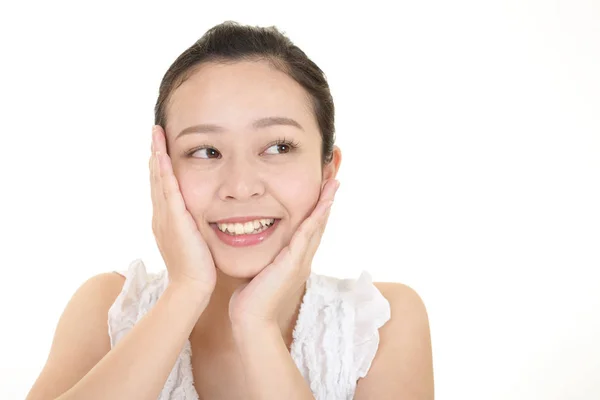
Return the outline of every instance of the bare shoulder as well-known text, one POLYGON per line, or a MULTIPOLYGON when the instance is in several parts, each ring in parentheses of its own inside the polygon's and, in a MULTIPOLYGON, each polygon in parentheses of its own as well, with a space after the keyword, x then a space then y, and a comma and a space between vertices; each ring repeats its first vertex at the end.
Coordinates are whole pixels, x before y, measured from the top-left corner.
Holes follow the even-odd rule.
POLYGON ((390 305, 392 313, 392 321, 395 313, 398 316, 402 315, 403 317, 427 319, 427 314, 425 305, 419 294, 411 287, 401 283, 389 282, 375 282, 374 284, 381 293, 388 301, 390 305))
POLYGON ((40 375, 34 384, 26 400, 53 398, 62 394, 80 380, 95 364, 99 362, 110 349, 110 342, 107 323, 109 310, 122 289, 125 279, 122 275, 113 272, 99 274, 88 279, 77 289, 66 306, 57 324, 49 355, 40 375))
POLYGON ((100 300, 110 300, 112 304, 122 289, 125 282, 125 277, 119 273, 115 272, 106 272, 91 277, 83 283, 75 294, 76 295, 81 292, 89 292, 98 294, 100 300))
POLYGON ((420 295, 409 286, 399 283, 373 283, 381 293, 389 301, 391 312, 391 319, 379 330, 380 336, 380 341, 378 350, 367 376, 358 382, 355 399, 395 399, 399 398, 415 400, 430 400, 434 398, 432 352, 428 314, 424 303, 420 295))
POLYGON ((389 296, 394 297, 401 296, 420 297, 414 289, 407 285, 401 283, 395 282, 375 282, 373 283, 386 298, 389 296))
POLYGON ((82 299, 86 301, 95 300, 104 303, 108 301, 112 304, 122 289, 125 280, 124 276, 116 272, 106 272, 91 277, 84 282, 82 284, 75 292, 69 304, 75 300, 82 299))
POLYGON ((431 357, 431 344, 429 322, 427 310, 423 300, 419 294, 411 287, 400 283, 386 283, 375 283, 375 285, 390 304, 391 314, 390 320, 380 330, 380 349, 384 352, 390 350, 392 353, 402 351, 405 355, 407 350, 401 346, 408 346, 417 354, 421 354, 430 361, 431 357))

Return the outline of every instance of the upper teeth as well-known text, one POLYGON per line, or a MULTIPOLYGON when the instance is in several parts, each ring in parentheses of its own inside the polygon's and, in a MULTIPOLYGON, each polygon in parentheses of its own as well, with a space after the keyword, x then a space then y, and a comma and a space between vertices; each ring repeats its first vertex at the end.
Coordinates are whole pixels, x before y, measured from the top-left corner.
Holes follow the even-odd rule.
POLYGON ((251 233, 256 230, 269 226, 273 224, 275 220, 273 219, 260 219, 256 220, 250 221, 243 223, 221 223, 217 224, 219 230, 223 232, 227 232, 238 234, 247 234, 251 233))

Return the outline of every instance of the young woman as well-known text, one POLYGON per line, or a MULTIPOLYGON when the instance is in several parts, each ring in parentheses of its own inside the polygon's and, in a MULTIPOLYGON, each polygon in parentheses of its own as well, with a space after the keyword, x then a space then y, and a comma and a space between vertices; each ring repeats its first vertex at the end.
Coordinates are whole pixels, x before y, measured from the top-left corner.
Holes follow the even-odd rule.
POLYGON ((153 209, 153 231, 167 270, 149 275, 140 259, 133 262, 125 273, 105 273, 89 279, 74 295, 60 319, 47 363, 28 395, 28 400, 211 399, 433 399, 433 372, 428 318, 420 297, 407 286, 393 283, 372 283, 367 272, 356 280, 344 280, 311 274, 311 261, 316 251, 339 183, 335 179, 341 160, 340 149, 334 145, 334 105, 324 74, 304 53, 275 28, 256 28, 228 22, 214 27, 175 61, 163 78, 155 110, 150 167, 153 209))

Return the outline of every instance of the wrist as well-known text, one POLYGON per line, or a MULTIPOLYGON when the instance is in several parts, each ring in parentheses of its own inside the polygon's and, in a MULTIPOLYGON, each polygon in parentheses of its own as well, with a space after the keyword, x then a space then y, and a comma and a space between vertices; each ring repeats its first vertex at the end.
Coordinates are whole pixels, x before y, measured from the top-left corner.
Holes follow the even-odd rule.
POLYGON ((168 283, 167 290, 177 293, 186 299, 188 303, 194 306, 199 307, 203 310, 209 303, 212 291, 207 289, 203 286, 193 282, 183 281, 172 281, 168 283))
POLYGON ((234 340, 238 346, 244 346, 251 342, 252 343, 256 342, 259 338, 263 339, 267 337, 274 338, 281 337, 281 332, 279 326, 275 321, 263 320, 251 320, 247 319, 242 321, 232 321, 232 328, 234 340))

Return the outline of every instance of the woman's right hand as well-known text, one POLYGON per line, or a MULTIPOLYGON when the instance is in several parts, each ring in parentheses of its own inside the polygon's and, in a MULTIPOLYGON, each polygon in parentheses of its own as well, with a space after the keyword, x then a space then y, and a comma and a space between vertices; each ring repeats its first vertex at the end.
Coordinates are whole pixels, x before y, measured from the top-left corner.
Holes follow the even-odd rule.
POLYGON ((158 125, 154 125, 152 133, 152 154, 150 160, 150 170, 151 190, 153 209, 152 228, 159 249, 167 268, 170 283, 179 284, 184 284, 204 299, 208 300, 215 286, 216 280, 216 270, 212 255, 193 218, 187 209, 176 178, 173 171, 171 160, 167 153, 165 131, 158 125))

